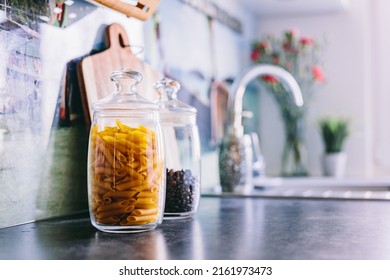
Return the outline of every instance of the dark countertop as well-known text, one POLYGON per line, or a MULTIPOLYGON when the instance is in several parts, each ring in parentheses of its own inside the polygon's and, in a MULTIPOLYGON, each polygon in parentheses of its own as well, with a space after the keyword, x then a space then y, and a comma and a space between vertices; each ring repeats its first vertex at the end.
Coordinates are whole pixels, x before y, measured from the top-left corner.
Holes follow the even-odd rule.
POLYGON ((140 259, 266 259, 270 260, 281 259, 390 259, 390 202, 382 201, 311 199, 304 199, 221 197, 202 197, 199 210, 195 218, 184 220, 167 220, 153 231, 133 234, 111 234, 98 231, 91 225, 87 213, 61 218, 20 225, 0 230, 0 259, 140 259))

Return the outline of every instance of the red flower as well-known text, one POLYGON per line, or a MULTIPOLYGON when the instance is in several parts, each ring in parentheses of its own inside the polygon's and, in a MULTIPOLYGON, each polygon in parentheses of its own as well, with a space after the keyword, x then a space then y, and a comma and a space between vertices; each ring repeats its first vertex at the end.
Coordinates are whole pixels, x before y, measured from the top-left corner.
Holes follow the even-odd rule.
POLYGON ((276 84, 278 83, 278 79, 275 76, 266 74, 267 75, 263 75, 262 78, 265 82, 272 84, 276 84))
POLYGON ((323 71, 320 66, 316 65, 317 66, 313 66, 312 70, 312 74, 315 80, 319 82, 324 82, 325 80, 325 76, 323 71))
POLYGON ((251 54, 251 59, 252 61, 256 61, 260 58, 261 52, 260 54, 260 50, 256 49, 254 49, 251 54))

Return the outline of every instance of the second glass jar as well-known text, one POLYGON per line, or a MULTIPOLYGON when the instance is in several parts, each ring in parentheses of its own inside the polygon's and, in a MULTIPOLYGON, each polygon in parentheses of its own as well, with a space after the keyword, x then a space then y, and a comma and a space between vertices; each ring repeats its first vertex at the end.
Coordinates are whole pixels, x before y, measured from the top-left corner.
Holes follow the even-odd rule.
POLYGON ((177 99, 177 94, 180 88, 180 84, 176 81, 166 78, 157 82, 154 86, 159 95, 159 99, 155 102, 159 105, 160 120, 165 140, 166 188, 166 199, 165 204, 164 219, 178 219, 191 217, 197 212, 200 198, 200 188, 201 184, 200 179, 201 164, 199 132, 196 120, 197 110, 177 99))

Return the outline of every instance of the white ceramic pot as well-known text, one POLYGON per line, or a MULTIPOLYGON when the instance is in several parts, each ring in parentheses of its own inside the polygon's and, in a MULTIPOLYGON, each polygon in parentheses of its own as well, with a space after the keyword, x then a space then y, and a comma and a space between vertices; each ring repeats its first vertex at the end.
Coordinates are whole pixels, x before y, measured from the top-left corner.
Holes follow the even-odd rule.
POLYGON ((338 152, 336 153, 329 153, 324 155, 323 158, 323 171, 325 176, 338 177, 342 177, 345 175, 345 171, 347 160, 347 154, 344 152, 338 152))

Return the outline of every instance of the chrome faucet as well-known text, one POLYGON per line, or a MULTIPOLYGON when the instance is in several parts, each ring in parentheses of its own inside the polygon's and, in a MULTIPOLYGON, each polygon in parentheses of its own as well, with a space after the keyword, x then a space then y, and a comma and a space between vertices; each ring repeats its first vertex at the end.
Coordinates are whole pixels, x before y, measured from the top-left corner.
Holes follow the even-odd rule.
POLYGON ((265 75, 273 75, 282 81, 289 88, 293 98, 294 103, 298 106, 303 106, 303 97, 299 86, 296 80, 289 72, 278 66, 265 64, 260 64, 252 67, 242 73, 233 83, 228 96, 228 117, 227 130, 221 142, 219 154, 219 168, 220 182, 223 192, 249 192, 252 187, 253 165, 252 159, 253 155, 250 139, 248 141, 248 135, 244 135, 244 129, 242 124, 243 102, 244 93, 249 83, 258 76, 265 75))

